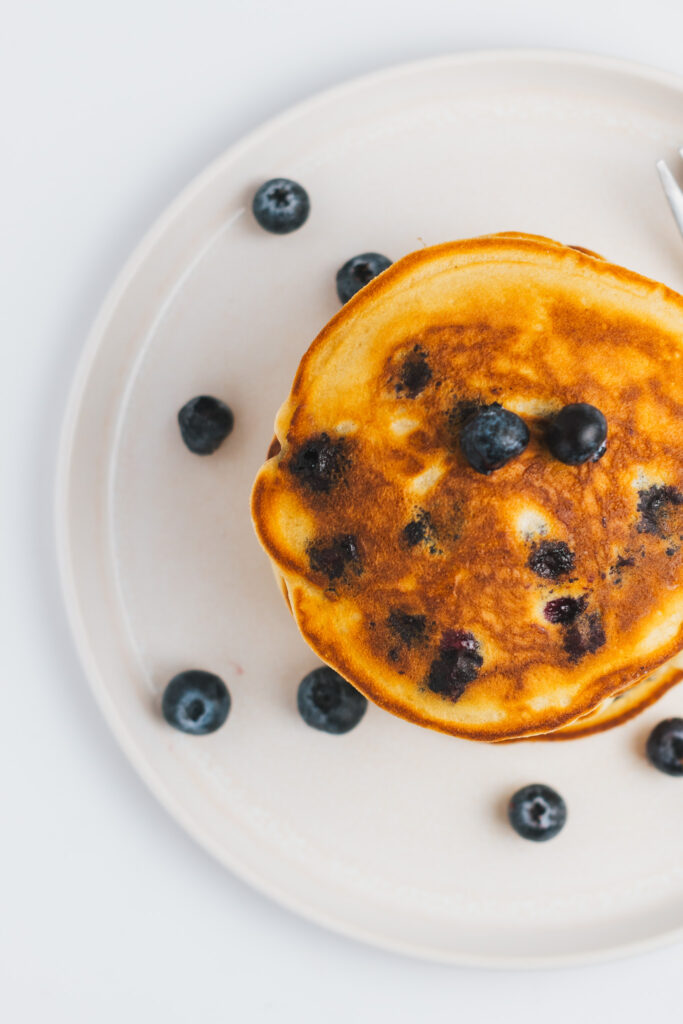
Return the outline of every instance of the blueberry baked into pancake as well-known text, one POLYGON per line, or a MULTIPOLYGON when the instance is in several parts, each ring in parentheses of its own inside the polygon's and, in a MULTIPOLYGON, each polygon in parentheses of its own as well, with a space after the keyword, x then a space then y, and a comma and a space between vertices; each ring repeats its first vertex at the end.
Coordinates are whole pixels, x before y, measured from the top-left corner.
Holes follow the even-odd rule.
POLYGON ((403 718, 453 735, 488 741, 519 739, 566 729, 566 737, 622 720, 681 678, 676 658, 683 645, 683 297, 661 285, 584 251, 535 236, 509 233, 427 247, 396 262, 350 298, 304 354, 289 395, 275 419, 276 441, 253 486, 252 511, 256 532, 274 567, 300 632, 316 653, 372 701, 403 718))
MULTIPOLYGON (((623 690, 604 700, 595 708, 569 724, 548 732, 520 738, 535 741, 573 739, 596 734, 611 729, 628 721, 653 704, 669 690, 683 680, 683 651, 623 690)), ((276 570, 276 578, 287 604, 291 608, 285 582, 282 576, 276 570)))

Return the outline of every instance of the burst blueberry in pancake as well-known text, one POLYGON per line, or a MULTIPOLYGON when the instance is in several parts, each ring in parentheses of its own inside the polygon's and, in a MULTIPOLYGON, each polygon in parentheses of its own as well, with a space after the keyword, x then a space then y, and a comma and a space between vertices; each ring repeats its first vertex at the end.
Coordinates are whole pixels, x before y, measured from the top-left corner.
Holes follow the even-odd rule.
MULTIPOLYGON (((647 675, 611 697, 607 698, 591 711, 565 726, 548 732, 520 738, 529 741, 551 741, 583 738, 605 732, 630 720, 652 705, 671 689, 683 681, 683 651, 647 675)), ((287 606, 292 611, 284 578, 276 569, 275 576, 287 606)), ((411 631, 419 635, 422 630, 422 621, 418 618, 417 628, 411 631)), ((569 602, 560 598, 554 603, 562 608, 569 602)))
POLYGON ((397 262, 354 296, 322 331, 302 360, 289 397, 276 418, 277 444, 255 481, 251 507, 256 531, 285 587, 299 630, 318 655, 378 705, 422 725, 471 739, 500 740, 548 733, 581 718, 662 665, 683 647, 683 377, 683 298, 665 287, 585 252, 530 235, 508 234, 450 243, 419 251, 397 262), (498 405, 525 422, 530 442, 500 467, 478 473, 462 451, 462 429, 478 411, 498 405), (600 411, 607 425, 606 448, 598 456, 573 466, 555 457, 547 440, 561 409, 581 403, 600 411))

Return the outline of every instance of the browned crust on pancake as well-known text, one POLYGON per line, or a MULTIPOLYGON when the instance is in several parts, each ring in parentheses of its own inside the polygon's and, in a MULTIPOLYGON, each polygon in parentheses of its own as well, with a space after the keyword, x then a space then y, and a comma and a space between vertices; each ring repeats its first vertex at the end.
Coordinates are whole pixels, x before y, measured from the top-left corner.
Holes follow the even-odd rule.
MULTIPOLYGON (((683 669, 677 668, 671 670, 659 684, 649 689, 644 696, 619 713, 613 713, 604 718, 598 716, 594 722, 591 715, 572 723, 568 726, 547 734, 527 738, 534 741, 563 741, 585 737, 601 733, 623 724, 637 716, 657 701, 667 692, 683 679, 683 669)), ((628 689, 624 694, 624 699, 628 693, 628 689)), ((620 707, 617 702, 616 708, 620 707)))
MULTIPOLYGON (((657 701, 683 679, 683 656, 679 655, 671 661, 665 663, 656 670, 654 674, 638 681, 626 688, 615 698, 609 698, 609 708, 600 706, 569 724, 549 733, 496 741, 496 745, 509 743, 551 741, 566 741, 599 734, 621 725, 637 716, 657 701)), ((292 608, 284 577, 275 570, 276 578, 290 613, 292 608)))
POLYGON ((392 281, 409 276, 412 269, 420 266, 426 252, 436 257, 441 253, 446 254, 458 248, 466 248, 474 241, 480 251, 495 251, 506 238, 514 239, 515 245, 531 253, 541 248, 570 250, 593 271, 626 284, 653 288, 671 300, 681 303, 681 295, 664 285, 594 255, 587 255, 590 251, 574 246, 565 246, 544 237, 512 232, 504 232, 497 235, 483 236, 477 239, 443 243, 407 255, 388 268, 363 288, 332 317, 319 333, 302 358, 291 389, 290 401, 299 397, 309 364, 325 344, 338 325, 348 319, 350 312, 357 319, 374 301, 376 296, 392 281))
MULTIPOLYGON (((314 594, 324 591, 325 583, 302 560, 301 551, 282 539, 272 518, 273 508, 269 493, 281 465, 285 490, 288 485, 284 467, 293 445, 299 444, 309 430, 304 405, 309 378, 314 378, 314 366, 319 354, 331 345, 337 331, 346 326, 348 333, 372 307, 375 300, 394 285, 407 280, 427 262, 460 253, 475 254, 483 259, 504 249, 531 259, 553 254, 566 261, 568 267, 588 270, 592 281, 604 279, 607 290, 623 285, 628 295, 641 301, 644 296, 674 304, 683 319, 683 299, 666 287, 597 258, 553 242, 506 234, 502 236, 448 244, 410 255, 369 284, 328 323, 302 360, 288 401, 280 414, 276 426, 282 450, 258 477, 254 490, 252 509, 257 532, 266 550, 285 577, 295 617, 306 640, 325 662, 332 665, 375 702, 403 718, 434 729, 474 739, 490 740, 534 735, 555 730, 589 712, 607 697, 625 688, 672 656, 683 644, 683 627, 651 651, 607 667, 593 678, 578 668, 573 677, 579 680, 580 693, 560 710, 534 712, 532 723, 528 717, 506 727, 499 722, 473 724, 430 713, 417 692, 412 700, 390 666, 382 671, 372 639, 366 639, 364 650, 355 638, 342 645, 332 634, 333 612, 316 606, 314 594), (393 693, 381 674, 392 679, 393 693)), ((595 517, 601 518, 594 481, 598 480, 606 496, 609 492, 608 472, 619 465, 619 451, 630 453, 634 445, 642 460, 647 454, 644 436, 628 436, 627 424, 612 432, 604 461, 571 470, 558 464, 540 463, 542 419, 529 414, 526 418, 532 430, 532 443, 524 455, 492 477, 496 484, 494 507, 503 494, 514 495, 521 481, 542 508, 544 488, 552 498, 558 524, 571 533, 573 509, 586 498, 593 503, 584 516, 589 535, 595 534, 595 517)), ((301 512, 315 524, 325 521, 327 532, 344 532, 350 505, 362 510, 367 502, 392 510, 397 507, 390 483, 372 474, 371 464, 361 486, 348 498, 343 495, 335 508, 311 501, 301 504, 301 512)), ((668 572, 675 587, 680 579, 645 535, 651 569, 639 568, 638 581, 641 590, 645 587, 645 597, 621 602, 619 620, 609 622, 613 645, 619 628, 624 635, 637 627, 641 607, 654 608, 668 572)), ((485 497, 489 479, 469 476, 464 487, 464 497, 483 510, 480 533, 490 539, 499 557, 494 570, 500 575, 504 570, 519 579, 520 555, 511 556, 496 530, 495 514, 487 519, 489 509, 485 497), (477 505, 476 494, 485 495, 477 505)), ((578 304, 559 309, 552 329, 560 336, 579 337, 583 331, 590 339, 605 326, 578 304)), ((632 323, 617 318, 607 324, 608 351, 613 355, 627 334, 634 353, 646 360, 651 338, 643 324, 642 337, 637 337, 632 323)), ((433 439, 422 441, 419 435, 413 441, 411 456, 401 454, 403 475, 418 474, 423 456, 434 451, 433 439)), ((610 496, 610 513, 618 527, 607 531, 611 546, 626 536, 620 521, 626 522, 625 496, 610 496)), ((645 394, 635 392, 631 397, 634 409, 647 399, 657 403, 664 413, 674 420, 680 409, 661 391, 645 394)), ((680 480, 680 444, 667 451, 662 441, 649 454, 654 464, 676 465, 680 480)), ((581 585, 606 591, 598 576, 609 567, 608 563, 580 566, 581 585)), ((457 462, 457 453, 451 453, 455 470, 446 474, 455 489, 445 495, 442 507, 458 498, 457 484, 462 482, 462 465, 457 462)), ((560 403, 583 400, 603 404, 581 389, 563 389, 559 381, 560 403)), ((537 380, 526 386, 509 371, 516 393, 532 398, 537 380)), ((356 591, 350 581, 346 605, 341 598, 334 614, 346 614, 352 605, 356 591)), ((438 372, 441 344, 435 343, 428 350, 438 372)), ((497 696, 514 704, 517 694, 512 680, 508 692, 497 696)), ((536 652, 552 648, 539 633, 536 652)), ((472 560, 462 553, 459 564, 473 571, 472 560)), ((413 653, 407 658, 406 674, 414 673, 413 653)), ((435 326, 435 332, 453 332, 453 326, 435 326)), ((510 613, 502 594, 500 616, 510 613)), ((523 579, 528 594, 536 581, 523 579)), ((467 630, 476 628, 468 622, 455 624, 467 630)), ((490 402, 494 396, 484 392, 482 399, 490 402)), ((435 342, 435 335, 430 335, 424 344, 435 342)), ((553 593, 561 595, 564 585, 553 593)), ((476 569, 481 574, 481 561, 476 569)))
MULTIPOLYGON (((321 660, 330 665, 377 705, 395 715, 420 726, 471 740, 491 742, 508 739, 547 739, 554 732, 582 718, 597 706, 608 696, 618 693, 632 684, 633 680, 629 672, 614 673, 598 681, 581 703, 573 707, 571 716, 557 715, 539 718, 532 729, 505 732, 499 729, 467 727, 466 731, 460 724, 453 728, 437 719, 431 718, 422 711, 394 700, 383 691, 378 689, 375 678, 341 654, 325 641, 324 637, 317 635, 313 624, 302 615, 295 597, 293 608, 290 594, 290 607, 304 638, 321 660)), ((662 663, 657 659, 647 670, 648 672, 662 663)))
MULTIPOLYGON (((683 669, 680 653, 675 658, 659 667, 652 675, 638 681, 624 690, 614 698, 607 700, 607 708, 603 705, 577 720, 553 732, 525 738, 530 741, 565 741, 602 733, 633 719, 657 701, 667 692, 683 680, 683 669)), ((511 740, 501 742, 523 742, 524 740, 511 740)))
POLYGON ((596 259, 605 259, 601 255, 587 248, 580 246, 569 246, 576 251, 592 257, 596 259))

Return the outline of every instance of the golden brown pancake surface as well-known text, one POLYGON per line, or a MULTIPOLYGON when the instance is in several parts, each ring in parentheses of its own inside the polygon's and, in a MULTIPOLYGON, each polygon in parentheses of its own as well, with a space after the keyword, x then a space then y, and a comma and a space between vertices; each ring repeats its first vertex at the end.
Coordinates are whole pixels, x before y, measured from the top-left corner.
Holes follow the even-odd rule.
POLYGON ((528 737, 532 741, 563 740, 582 738, 609 730, 635 717, 658 700, 669 690, 683 680, 683 655, 679 653, 672 659, 668 661, 640 680, 606 700, 593 711, 569 724, 561 728, 545 734, 528 737))
POLYGON ((313 650, 377 703, 410 720, 457 735, 491 740, 543 733, 573 721, 664 662, 683 646, 683 383, 683 298, 663 286, 583 252, 535 237, 508 234, 452 243, 413 253, 389 269, 346 304, 309 347, 275 426, 280 449, 263 466, 254 485, 252 508, 257 535, 283 578, 298 626, 313 650), (523 418, 532 435, 524 453, 487 477, 470 468, 459 447, 462 425, 475 409, 497 401, 523 418), (544 439, 552 414, 573 401, 596 405, 608 419, 607 451, 601 459, 574 468, 552 458, 544 439))
MULTIPOLYGON (((650 673, 613 696, 607 698, 593 710, 566 725, 549 732, 511 740, 498 740, 503 743, 578 739, 604 732, 631 720, 657 701, 667 692, 683 680, 683 653, 679 653, 650 673)), ((276 581, 287 606, 292 611, 285 580, 275 568, 276 581)))

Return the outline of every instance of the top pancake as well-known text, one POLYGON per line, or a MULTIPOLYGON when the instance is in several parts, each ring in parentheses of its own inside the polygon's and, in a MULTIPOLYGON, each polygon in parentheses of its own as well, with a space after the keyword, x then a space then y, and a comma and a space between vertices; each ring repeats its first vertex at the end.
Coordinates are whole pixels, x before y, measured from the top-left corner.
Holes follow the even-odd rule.
POLYGON ((303 357, 289 397, 277 416, 275 431, 282 449, 260 468, 251 506, 258 536, 283 578, 300 631, 315 651, 376 703, 422 725, 469 738, 491 740, 533 735, 561 727, 657 667, 683 647, 683 376, 683 298, 664 286, 583 252, 532 236, 507 234, 445 244, 410 254, 364 288, 326 326, 303 357), (524 453, 487 477, 472 470, 461 452, 458 433, 473 408, 496 401, 524 418, 532 436, 524 453), (607 452, 599 461, 572 468, 552 458, 543 440, 549 417, 570 402, 589 402, 608 418, 607 452), (548 602, 567 596, 578 598, 581 612, 571 625, 553 625, 545 613, 548 602))

